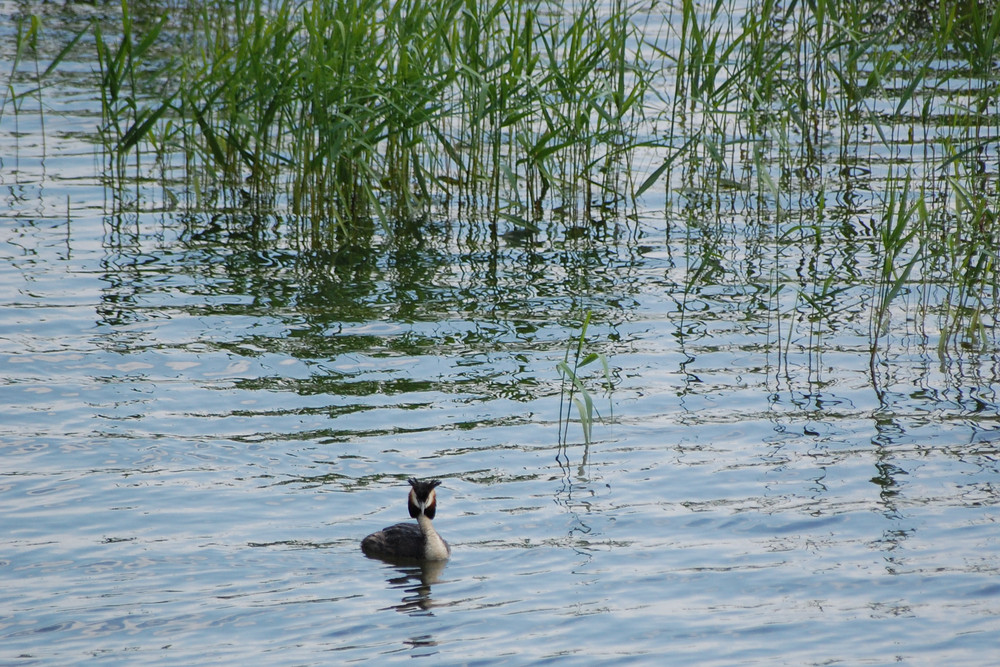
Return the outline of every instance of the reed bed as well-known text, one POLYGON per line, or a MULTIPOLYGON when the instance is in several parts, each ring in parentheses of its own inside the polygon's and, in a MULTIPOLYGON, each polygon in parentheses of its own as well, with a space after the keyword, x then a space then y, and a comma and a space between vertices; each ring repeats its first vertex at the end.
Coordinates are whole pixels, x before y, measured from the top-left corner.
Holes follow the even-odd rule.
POLYGON ((943 3, 873 1, 788 3, 762 0, 752 2, 676 3, 667 22, 679 29, 652 44, 662 58, 667 86, 667 143, 681 154, 668 156, 654 175, 665 185, 668 219, 691 236, 688 281, 678 287, 691 296, 710 284, 727 283, 773 314, 773 348, 779 351, 779 376, 791 350, 818 351, 817 341, 859 321, 868 324, 872 379, 878 389, 880 369, 892 345, 911 340, 936 341, 940 357, 997 350, 999 232, 997 227, 1000 124, 998 109, 1000 13, 993 2, 943 3))
MULTIPOLYGON (((418 224, 438 205, 450 216, 488 227, 495 236, 500 222, 532 232, 550 221, 573 227, 662 210, 671 233, 685 235, 688 275, 676 288, 686 303, 707 286, 725 285, 773 318, 771 347, 786 361, 793 348, 818 349, 820 340, 848 326, 868 329, 873 383, 890 347, 913 335, 932 341, 941 357, 997 350, 1000 171, 1000 14, 994 0, 949 3, 895 0, 780 2, 776 0, 658 1, 444 0, 242 0, 232 3, 133 4, 123 0, 116 22, 95 23, 109 184, 128 206, 142 200, 151 170, 158 170, 170 206, 277 213, 300 222, 314 244, 369 239, 373 225, 418 224)), ((9 88, 0 112, 16 106, 34 88, 9 88)), ((27 53, 36 27, 20 33, 27 53)))
POLYGON ((105 97, 105 135, 118 172, 154 147, 159 161, 183 154, 185 178, 198 180, 197 193, 227 189, 258 205, 281 207, 345 234, 371 220, 420 219, 435 199, 445 198, 491 220, 504 219, 529 228, 544 210, 558 209, 585 216, 617 208, 629 190, 627 159, 636 143, 650 76, 633 44, 640 38, 624 2, 583 1, 568 8, 553 2, 454 0, 445 2, 358 0, 316 2, 251 0, 232 3, 191 3, 152 22, 139 38, 128 2, 122 4, 122 32, 116 44, 97 34, 105 97), (141 70, 155 69, 163 91, 142 104, 123 92, 141 70), (165 32, 182 36, 183 50, 153 64, 151 48, 165 32))

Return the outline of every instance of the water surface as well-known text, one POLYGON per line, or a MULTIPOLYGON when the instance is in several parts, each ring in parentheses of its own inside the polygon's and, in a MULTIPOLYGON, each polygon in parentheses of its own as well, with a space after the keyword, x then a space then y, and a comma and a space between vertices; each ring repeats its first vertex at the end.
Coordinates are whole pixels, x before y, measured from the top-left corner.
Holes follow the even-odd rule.
MULTIPOLYGON (((681 292, 694 231, 655 211, 576 235, 555 224, 534 238, 498 237, 440 214, 427 227, 374 235, 370 248, 312 249, 285 220, 230 211, 117 211, 100 181, 100 151, 77 135, 95 119, 67 82, 66 95, 48 94, 44 144, 37 114, 2 118, 4 209, 0 222, 0 522, 0 663, 224 663, 317 664, 426 658, 438 663, 623 662, 669 664, 982 664, 995 650, 1000 623, 996 350, 942 358, 906 335, 893 337, 872 382, 867 323, 861 318, 790 341, 753 291, 722 284, 681 292), (395 566, 361 555, 362 536, 404 518, 408 476, 441 478, 437 527, 453 546, 453 558, 439 567, 395 566), (601 418, 588 445, 575 422, 561 439, 559 362, 589 309, 594 313, 587 346, 608 356, 616 387, 609 398, 590 380, 601 418)), ((755 242, 736 236, 742 253, 755 242)))

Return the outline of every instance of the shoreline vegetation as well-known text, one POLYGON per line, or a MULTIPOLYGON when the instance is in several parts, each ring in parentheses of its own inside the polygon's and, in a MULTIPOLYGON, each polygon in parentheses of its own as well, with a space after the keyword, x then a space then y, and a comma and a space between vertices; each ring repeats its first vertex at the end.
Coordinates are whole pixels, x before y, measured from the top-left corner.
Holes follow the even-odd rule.
POLYGON ((193 3, 137 28, 127 3, 122 4, 121 35, 112 41, 96 30, 102 80, 103 132, 115 181, 129 181, 130 170, 143 156, 182 174, 198 198, 225 189, 264 211, 278 209, 333 225, 346 236, 370 223, 424 219, 434 201, 447 201, 494 223, 501 219, 530 230, 546 209, 574 218, 591 218, 614 210, 635 192, 626 164, 635 148, 652 143, 639 137, 653 77, 642 55, 642 33, 622 3, 589 0, 564 13, 560 3, 530 2, 349 0, 311 3, 298 0, 257 1, 229 3, 193 3), (181 40, 177 48, 164 48, 171 39, 181 40))
POLYGON ((35 17, 22 18, 0 123, 31 97, 44 98, 44 80, 72 50, 96 49, 106 181, 119 211, 140 208, 155 183, 164 209, 237 211, 294 221, 311 247, 372 243, 375 233, 390 238, 397 227, 419 225, 443 207, 450 218, 485 227, 495 240, 505 228, 529 235, 547 228, 587 237, 610 224, 640 225, 644 216, 664 215, 671 241, 684 245, 681 309, 692 307, 702 291, 724 289, 740 295, 741 307, 771 312, 777 376, 792 343, 812 350, 846 322, 867 324, 872 382, 879 388, 889 343, 915 334, 945 356, 996 350, 1000 246, 998 175, 1000 171, 1000 15, 995 2, 719 0, 715 2, 408 0, 257 0, 228 3, 121 3, 112 19, 94 20, 47 62, 38 62, 37 43, 45 29, 35 17))

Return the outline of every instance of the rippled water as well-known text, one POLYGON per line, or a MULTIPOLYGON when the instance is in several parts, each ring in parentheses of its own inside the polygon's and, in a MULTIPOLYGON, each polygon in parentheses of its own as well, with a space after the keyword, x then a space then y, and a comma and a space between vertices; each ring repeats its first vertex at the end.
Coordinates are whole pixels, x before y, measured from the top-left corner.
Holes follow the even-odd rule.
POLYGON ((822 344, 774 349, 775 323, 726 287, 681 298, 674 280, 686 248, 660 216, 577 240, 554 230, 533 241, 497 239, 448 220, 340 253, 305 249, 286 225, 231 213, 110 215, 94 166, 99 157, 76 133, 93 122, 70 95, 52 98, 44 148, 37 116, 22 116, 16 132, 4 118, 2 178, 7 211, 0 219, 0 520, 0 664, 169 663, 322 664, 421 657, 448 664, 540 661, 729 664, 985 664, 995 652, 1000 620, 996 359, 990 354, 943 361, 917 346, 894 347, 880 392, 872 385, 864 326, 828 333, 822 344), (408 476, 442 478, 437 526, 455 550, 449 563, 423 569, 368 560, 358 549, 363 535, 404 518, 408 476), (588 446, 575 422, 561 443, 558 363, 588 308, 595 312, 588 345, 608 356, 617 383, 610 399, 593 388, 602 417, 588 446))

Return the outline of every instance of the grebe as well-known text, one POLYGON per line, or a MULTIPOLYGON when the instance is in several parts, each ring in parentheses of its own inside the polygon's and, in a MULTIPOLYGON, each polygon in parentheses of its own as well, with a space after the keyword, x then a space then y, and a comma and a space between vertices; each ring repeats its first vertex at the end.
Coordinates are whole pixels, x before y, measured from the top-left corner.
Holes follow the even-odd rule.
POLYGON ((366 555, 386 558, 406 558, 437 561, 446 560, 450 555, 450 547, 437 533, 432 524, 436 511, 436 495, 435 488, 441 484, 440 480, 420 481, 411 477, 408 481, 411 487, 408 499, 408 507, 410 516, 417 519, 417 523, 400 523, 387 527, 364 538, 361 543, 361 548, 366 555))

